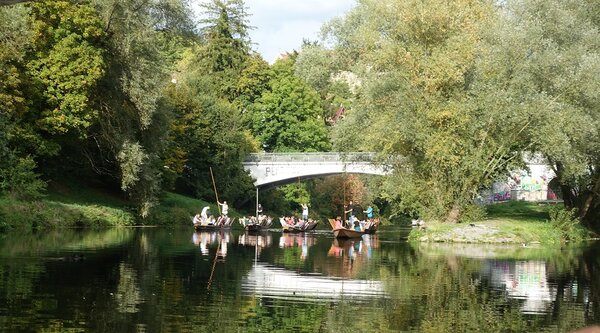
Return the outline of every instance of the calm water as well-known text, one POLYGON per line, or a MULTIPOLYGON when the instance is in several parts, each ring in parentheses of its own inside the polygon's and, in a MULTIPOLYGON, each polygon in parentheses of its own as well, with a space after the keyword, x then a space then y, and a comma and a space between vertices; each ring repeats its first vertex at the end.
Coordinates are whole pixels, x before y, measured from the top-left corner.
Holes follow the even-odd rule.
POLYGON ((522 247, 425 244, 412 245, 405 241, 406 229, 383 229, 376 235, 353 241, 336 241, 326 230, 307 235, 283 234, 275 230, 259 234, 247 234, 239 230, 223 233, 196 233, 189 229, 135 228, 120 228, 100 231, 61 231, 32 234, 8 234, 0 236, 0 331, 7 332, 390 332, 566 332, 588 325, 600 323, 600 260, 598 243, 579 248, 545 249, 522 247))

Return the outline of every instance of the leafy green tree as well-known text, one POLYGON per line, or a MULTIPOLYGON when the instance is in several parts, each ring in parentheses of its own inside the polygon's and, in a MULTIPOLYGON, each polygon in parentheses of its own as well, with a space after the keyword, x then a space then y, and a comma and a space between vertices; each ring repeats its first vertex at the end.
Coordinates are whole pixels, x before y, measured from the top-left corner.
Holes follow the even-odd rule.
POLYGON ((522 152, 532 145, 523 139, 524 130, 534 125, 528 120, 533 113, 523 111, 516 105, 506 105, 505 96, 490 94, 495 89, 482 72, 479 63, 486 50, 481 41, 486 27, 496 19, 494 7, 489 1, 466 0, 457 2, 433 1, 426 4, 418 1, 364 1, 342 21, 336 21, 331 26, 330 36, 337 40, 337 54, 349 53, 354 62, 353 69, 362 82, 355 107, 335 130, 337 147, 344 150, 359 149, 379 151, 388 156, 405 156, 397 161, 396 172, 389 180, 385 189, 401 211, 450 222, 468 219, 479 190, 520 162, 522 152))
POLYGON ((203 55, 197 59, 199 68, 213 75, 219 84, 214 87, 219 93, 230 101, 234 100, 236 93, 237 80, 250 54, 250 46, 248 16, 243 0, 212 0, 202 5, 205 17, 199 21, 203 26, 200 33, 204 41, 197 53, 203 55))
POLYGON ((270 81, 273 77, 273 73, 267 62, 258 54, 253 54, 248 57, 243 67, 235 88, 235 105, 242 110, 242 112, 247 113, 251 107, 262 95, 264 93, 270 89, 270 81))
POLYGON ((334 50, 327 49, 318 44, 305 44, 299 53, 294 66, 295 70, 295 75, 301 78, 319 93, 322 102, 323 110, 323 116, 325 119, 333 117, 340 108, 351 109, 353 101, 353 90, 359 84, 352 73, 344 70, 340 63, 340 58, 336 55, 334 50))
POLYGON ((256 150, 256 143, 243 124, 241 106, 255 98, 257 88, 251 85, 262 81, 260 71, 254 71, 253 66, 260 68, 264 66, 258 57, 250 55, 250 44, 247 32, 247 15, 242 1, 220 1, 216 0, 204 5, 206 18, 201 21, 204 25, 201 31, 201 43, 190 48, 179 64, 179 80, 169 90, 170 101, 175 107, 172 128, 176 129, 173 136, 175 144, 173 150, 179 156, 178 161, 183 162, 182 172, 177 182, 179 189, 211 201, 214 199, 210 169, 213 169, 219 196, 237 204, 249 197, 253 186, 250 178, 240 165, 248 152, 256 150))
POLYGON ((90 104, 91 96, 97 84, 105 73, 106 65, 100 43, 105 33, 102 22, 92 5, 74 5, 67 1, 50 1, 31 4, 31 12, 33 44, 35 52, 28 63, 29 71, 37 83, 40 92, 41 116, 37 125, 51 134, 63 134, 73 130, 83 134, 94 121, 98 114, 97 110, 90 104))
POLYGON ((252 121, 252 130, 262 144, 265 150, 281 152, 290 151, 328 151, 330 146, 326 129, 321 115, 322 111, 318 94, 309 86, 293 74, 293 59, 280 60, 273 65, 275 76, 271 82, 271 89, 263 94, 253 106, 252 121))
POLYGON ((503 95, 513 90, 512 96, 527 96, 537 100, 536 111, 542 118, 528 133, 537 151, 542 152, 553 166, 559 180, 566 209, 576 209, 580 218, 592 225, 600 214, 600 112, 600 85, 596 78, 600 73, 600 40, 598 14, 600 5, 593 1, 507 1, 500 29, 492 37, 495 50, 502 50, 502 55, 494 53, 495 65, 487 71, 504 83, 499 89, 503 95))
MULTIPOLYGON (((165 96, 165 89, 171 80, 175 79, 176 62, 184 57, 183 50, 195 40, 190 11, 185 1, 161 1, 150 2, 142 1, 123 3, 111 3, 103 9, 104 17, 110 18, 108 25, 113 27, 118 38, 113 38, 114 71, 109 79, 122 83, 117 90, 111 92, 117 101, 124 99, 125 112, 113 113, 100 127, 103 138, 108 138, 112 127, 117 124, 116 132, 124 133, 109 144, 110 149, 118 158, 118 164, 121 171, 121 188, 125 187, 125 174, 130 179, 137 179, 127 190, 137 202, 143 215, 155 203, 163 185, 163 176, 173 177, 172 163, 165 163, 176 161, 177 151, 168 139, 172 137, 171 132, 176 126, 175 117, 176 110, 171 100, 165 96), (135 154, 126 153, 132 148, 135 154), (139 165, 135 168, 129 168, 130 165, 139 165)), ((124 109, 118 105, 111 105, 111 110, 118 111, 124 109)))

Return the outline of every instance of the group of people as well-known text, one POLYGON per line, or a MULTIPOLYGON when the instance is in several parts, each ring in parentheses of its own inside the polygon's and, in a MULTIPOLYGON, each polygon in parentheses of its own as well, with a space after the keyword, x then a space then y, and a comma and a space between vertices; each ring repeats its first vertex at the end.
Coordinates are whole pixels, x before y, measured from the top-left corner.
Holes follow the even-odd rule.
POLYGON ((364 226, 363 224, 368 222, 373 219, 373 209, 371 205, 368 206, 366 210, 362 212, 366 214, 368 221, 361 223, 361 221, 356 218, 355 214, 356 206, 354 205, 352 200, 350 200, 348 205, 345 208, 344 212, 349 215, 347 228, 353 227, 357 231, 364 231, 364 226))
POLYGON ((281 220, 285 223, 282 223, 282 227, 286 228, 293 228, 294 230, 303 231, 313 230, 318 222, 314 220, 310 219, 306 216, 303 215, 301 219, 297 219, 292 216, 281 217, 281 220))
POLYGON ((211 212, 209 206, 204 206, 200 213, 195 215, 192 221, 194 225, 198 224, 207 225, 221 224, 225 223, 228 219, 228 206, 227 201, 222 201, 224 202, 216 201, 221 208, 221 214, 217 220, 211 212))
MULTIPOLYGON (((362 222, 357 218, 355 214, 357 207, 354 205, 352 200, 350 200, 348 205, 344 205, 344 213, 349 215, 347 223, 338 216, 336 219, 336 228, 352 228, 357 231, 363 231, 371 225, 373 220, 373 209, 370 204, 363 212, 367 216, 367 221, 362 222)), ((224 224, 228 219, 228 206, 227 201, 217 202, 221 209, 221 214, 217 220, 211 213, 209 206, 205 206, 201 211, 195 215, 192 221, 194 225, 199 224, 205 225, 224 224)), ((302 219, 297 222, 294 221, 293 217, 283 217, 284 221, 290 225, 295 226, 306 224, 309 223, 308 214, 309 216, 309 205, 306 203, 302 203, 302 219)), ((263 214, 263 209, 261 204, 257 204, 257 211, 258 221, 253 221, 260 223, 266 220, 265 216, 263 214)))
POLYGON ((338 216, 335 221, 334 228, 338 229, 339 228, 353 229, 357 231, 364 231, 369 228, 370 228, 373 223, 373 209, 371 205, 368 206, 366 210, 362 212, 366 214, 367 220, 365 221, 361 221, 355 216, 356 207, 351 199, 348 205, 344 205, 344 213, 348 214, 348 221, 342 221, 342 217, 338 216))

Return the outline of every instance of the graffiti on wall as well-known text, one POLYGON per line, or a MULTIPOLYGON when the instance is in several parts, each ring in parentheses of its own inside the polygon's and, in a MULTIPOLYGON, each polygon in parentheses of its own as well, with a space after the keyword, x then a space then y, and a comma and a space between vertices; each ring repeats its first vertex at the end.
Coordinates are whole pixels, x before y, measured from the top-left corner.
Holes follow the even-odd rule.
POLYGON ((530 170, 521 170, 513 172, 504 182, 500 181, 493 184, 489 201, 498 202, 512 200, 539 200, 556 199, 556 195, 548 187, 549 182, 555 177, 554 173, 547 165, 530 165, 530 170))

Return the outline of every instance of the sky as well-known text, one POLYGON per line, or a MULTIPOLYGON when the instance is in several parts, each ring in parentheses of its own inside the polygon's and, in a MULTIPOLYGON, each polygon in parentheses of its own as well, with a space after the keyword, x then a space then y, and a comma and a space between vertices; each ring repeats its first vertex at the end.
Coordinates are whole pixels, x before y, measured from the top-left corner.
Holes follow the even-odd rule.
POLYGON ((355 0, 246 0, 245 4, 248 9, 250 24, 254 29, 250 31, 250 36, 253 43, 253 49, 259 52, 267 62, 273 63, 279 54, 299 49, 304 38, 311 40, 318 40, 321 26, 332 18, 344 14, 355 5, 355 0))

